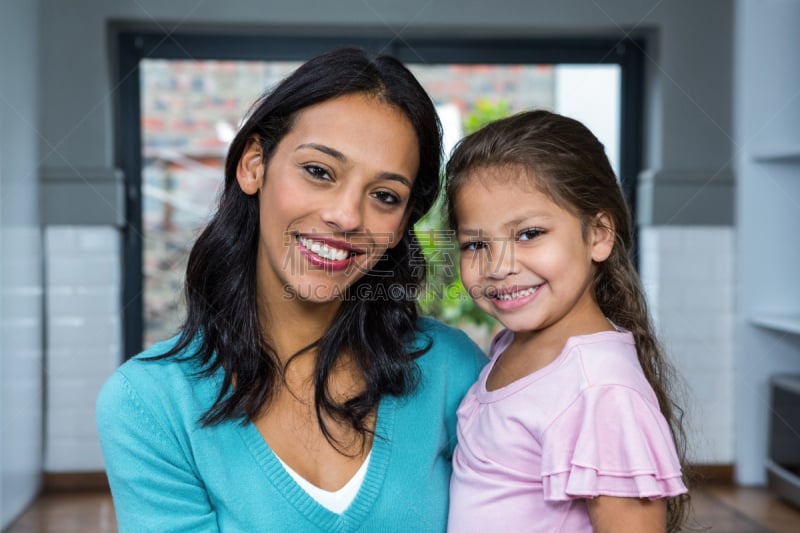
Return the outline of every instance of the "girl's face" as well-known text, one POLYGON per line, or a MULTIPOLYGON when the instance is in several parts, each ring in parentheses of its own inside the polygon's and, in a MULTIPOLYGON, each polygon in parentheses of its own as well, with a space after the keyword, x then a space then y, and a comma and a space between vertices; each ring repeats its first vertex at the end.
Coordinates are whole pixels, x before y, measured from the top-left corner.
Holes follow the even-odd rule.
POLYGON ((338 97, 306 108, 296 115, 292 128, 279 143, 265 170, 261 147, 252 141, 239 161, 238 179, 244 193, 258 194, 260 206, 260 231, 257 267, 259 293, 270 300, 293 299, 315 302, 333 301, 343 294, 346 288, 370 270, 387 251, 401 240, 408 219, 407 209, 419 162, 418 140, 412 124, 401 111, 367 95, 355 94, 338 97))
POLYGON ((607 259, 613 245, 612 231, 592 225, 584 235, 579 218, 556 204, 546 195, 530 185, 530 178, 518 169, 506 169, 479 169, 470 174, 455 195, 455 212, 458 223, 457 238, 461 252, 460 263, 463 284, 479 307, 514 332, 539 332, 545 330, 569 336, 576 335, 589 318, 596 319, 599 308, 594 299, 592 288, 594 269, 593 262, 607 259), (518 173, 509 179, 508 172, 518 173))

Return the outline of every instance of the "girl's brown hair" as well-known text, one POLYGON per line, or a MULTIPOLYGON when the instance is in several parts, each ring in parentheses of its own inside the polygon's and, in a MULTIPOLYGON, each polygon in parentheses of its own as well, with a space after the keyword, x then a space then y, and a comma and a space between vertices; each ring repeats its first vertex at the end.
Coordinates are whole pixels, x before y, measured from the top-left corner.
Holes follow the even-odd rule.
MULTIPOLYGON (((616 244, 607 260, 596 265, 593 287, 595 297, 601 309, 610 320, 633 334, 640 364, 657 397, 661 411, 669 424, 683 470, 684 483, 687 479, 685 430, 682 423, 683 411, 671 398, 672 388, 676 378, 674 369, 665 359, 651 323, 643 290, 630 255, 633 242, 633 230, 630 212, 601 142, 580 122, 548 111, 538 110, 520 113, 494 122, 463 139, 456 148, 446 167, 447 216, 452 229, 458 228, 453 203, 458 189, 474 175, 476 170, 509 167, 509 176, 523 176, 532 180, 531 185, 545 193, 558 205, 577 215, 586 231, 598 213, 605 213, 612 222, 616 244)), ((678 531, 688 515, 689 494, 668 499, 667 504, 667 528, 669 532, 678 531)))

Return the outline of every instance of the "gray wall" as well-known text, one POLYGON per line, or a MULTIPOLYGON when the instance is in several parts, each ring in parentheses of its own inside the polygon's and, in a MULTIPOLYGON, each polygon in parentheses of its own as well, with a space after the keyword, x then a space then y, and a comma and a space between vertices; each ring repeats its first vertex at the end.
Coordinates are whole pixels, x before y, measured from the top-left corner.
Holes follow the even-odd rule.
POLYGON ((38 29, 40 2, 33 0, 1 0, 0 5, 0 452, 2 476, 0 483, 0 530, 27 506, 39 488, 42 463, 42 265, 38 202, 38 29))
POLYGON ((725 0, 704 1, 678 0, 667 2, 632 0, 590 1, 502 0, 495 2, 448 0, 369 0, 339 0, 334 5, 326 0, 303 1, 285 0, 273 1, 241 0, 236 2, 184 0, 167 2, 152 0, 124 1, 89 0, 73 1, 44 0, 42 146, 45 166, 108 169, 113 162, 113 98, 109 22, 125 22, 147 26, 167 34, 199 28, 212 29, 313 32, 316 27, 326 31, 367 30, 386 33, 388 41, 412 34, 524 36, 608 35, 622 38, 630 33, 648 36, 647 76, 646 173, 640 201, 642 224, 731 224, 732 176, 727 169, 731 159, 731 94, 732 2, 725 0))

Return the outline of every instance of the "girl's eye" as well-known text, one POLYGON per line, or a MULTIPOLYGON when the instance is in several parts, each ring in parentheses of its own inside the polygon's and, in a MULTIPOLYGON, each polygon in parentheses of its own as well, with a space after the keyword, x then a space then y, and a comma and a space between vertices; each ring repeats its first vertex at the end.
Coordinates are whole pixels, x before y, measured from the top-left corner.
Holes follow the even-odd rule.
POLYGON ((538 237, 544 233, 543 230, 536 228, 530 228, 522 231, 518 233, 517 240, 520 241, 527 241, 532 240, 538 237))
POLYGON ((486 243, 482 241, 467 241, 461 245, 460 249, 463 251, 475 251, 480 250, 486 248, 486 243))
POLYGON ((386 191, 378 191, 374 193, 373 192, 373 196, 382 203, 386 205, 398 205, 401 201, 400 197, 390 192, 386 191))
POLYGON ((314 165, 306 165, 303 167, 305 171, 315 179, 320 180, 329 181, 333 181, 328 171, 320 166, 314 165))

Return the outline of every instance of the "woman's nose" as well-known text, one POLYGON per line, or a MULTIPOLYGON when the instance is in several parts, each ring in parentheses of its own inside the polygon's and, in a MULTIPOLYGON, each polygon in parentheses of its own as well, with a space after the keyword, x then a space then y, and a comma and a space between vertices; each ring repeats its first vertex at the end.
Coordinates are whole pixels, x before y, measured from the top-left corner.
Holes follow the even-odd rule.
POLYGON ((362 193, 354 188, 344 188, 331 198, 329 203, 322 211, 322 218, 325 224, 334 232, 354 232, 362 229, 363 219, 363 205, 364 199, 362 193))

